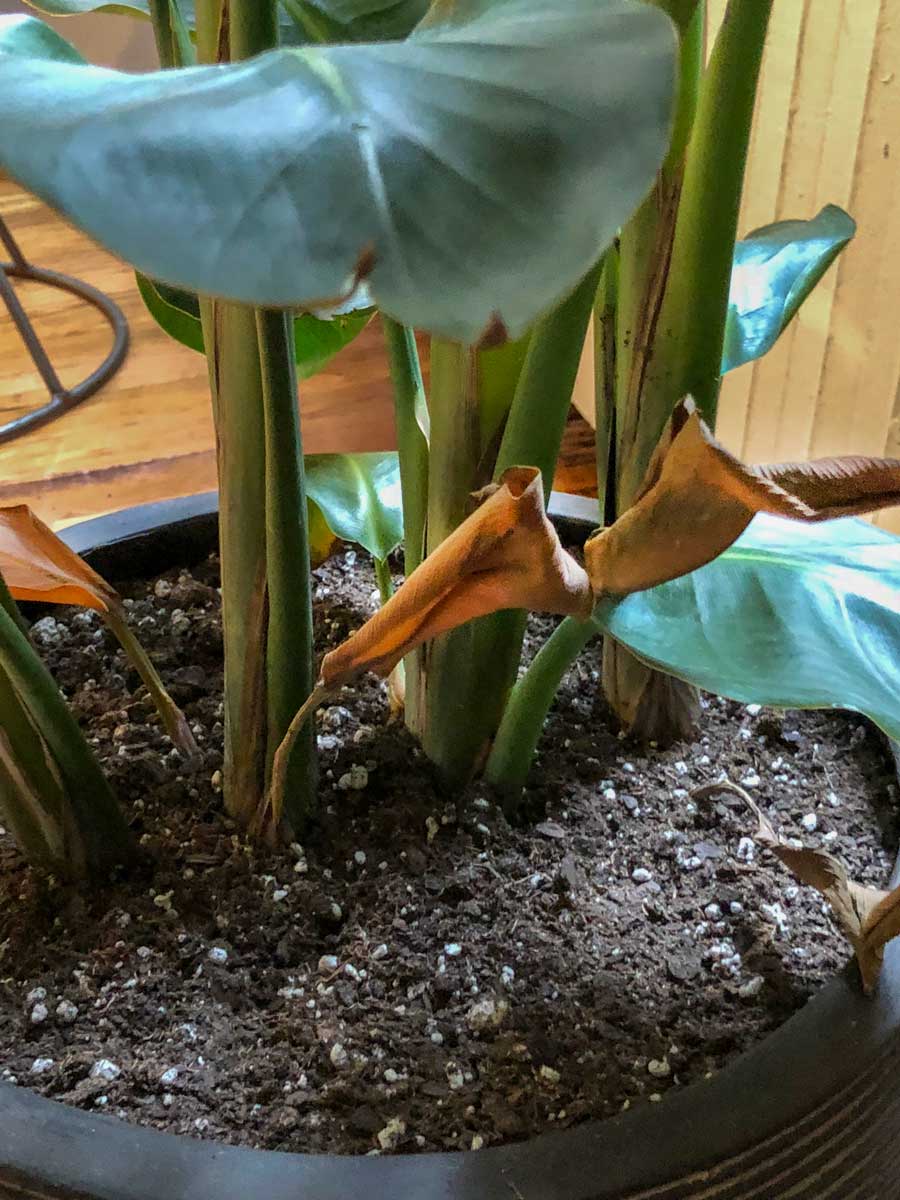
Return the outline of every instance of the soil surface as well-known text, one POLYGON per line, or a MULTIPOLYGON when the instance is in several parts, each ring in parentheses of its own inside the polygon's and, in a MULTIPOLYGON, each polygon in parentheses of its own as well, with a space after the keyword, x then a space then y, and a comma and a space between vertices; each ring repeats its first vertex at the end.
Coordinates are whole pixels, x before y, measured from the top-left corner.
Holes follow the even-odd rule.
MULTIPOLYGON (((708 698, 699 739, 666 751, 645 750, 620 738, 599 694, 598 647, 589 648, 565 679, 541 746, 520 819, 510 824, 482 784, 452 803, 436 787, 427 762, 401 724, 391 723, 384 685, 369 677, 317 715, 321 764, 321 823, 302 841, 280 855, 249 846, 222 808, 221 637, 215 560, 194 568, 124 588, 132 621, 195 729, 204 764, 189 773, 163 733, 139 680, 94 614, 60 610, 34 625, 34 638, 87 729, 150 862, 146 870, 85 895, 38 877, 23 865, 8 836, 0 836, 0 1074, 52 1098, 161 1129, 267 1148, 354 1153, 477 1148, 658 1100, 667 1090, 712 1074, 793 1014, 847 959, 847 949, 818 897, 750 841, 753 820, 733 796, 697 804, 690 790, 724 772, 750 790, 782 833, 834 849, 858 880, 884 886, 898 834, 895 771, 878 734, 846 715, 778 713, 708 698)), ((372 563, 348 550, 316 571, 317 647, 332 647, 375 609, 372 563)), ((534 619, 529 628, 529 654, 546 638, 553 621, 534 619)))

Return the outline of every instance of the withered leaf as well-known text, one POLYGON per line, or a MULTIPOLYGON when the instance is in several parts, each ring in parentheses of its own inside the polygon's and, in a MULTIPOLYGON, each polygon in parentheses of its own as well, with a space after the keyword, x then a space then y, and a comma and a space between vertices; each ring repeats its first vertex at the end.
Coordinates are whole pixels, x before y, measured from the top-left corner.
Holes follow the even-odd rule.
POLYGON ((0 509, 0 571, 15 599, 61 604, 72 604, 105 612, 118 601, 114 590, 25 505, 0 509))
POLYGON ((197 754, 196 744, 186 720, 165 689, 154 666, 128 626, 119 596, 115 590, 25 505, 0 509, 0 573, 14 599, 84 607, 100 612, 138 672, 154 701, 171 739, 189 759, 197 754))
POLYGON ((367 669, 385 676, 413 648, 476 617, 512 607, 588 618, 594 602, 586 572, 561 546, 557 533, 545 515, 541 474, 536 468, 517 467, 506 470, 499 484, 483 490, 484 501, 407 579, 390 600, 346 642, 323 658, 319 683, 330 691, 367 669))
POLYGON ((622 596, 675 579, 712 561, 737 539, 757 513, 764 512, 803 521, 819 521, 838 516, 863 513, 900 502, 900 460, 853 457, 819 460, 807 463, 748 467, 717 443, 689 397, 679 403, 655 451, 634 504, 612 526, 596 535, 585 546, 586 565, 595 593, 622 596))
POLYGON ((873 991, 881 968, 885 944, 900 933, 900 887, 887 891, 861 885, 850 879, 842 863, 827 851, 792 846, 781 838, 756 803, 743 788, 726 779, 694 790, 693 795, 701 799, 718 792, 728 792, 740 797, 756 818, 755 840, 775 854, 798 879, 816 889, 829 904, 837 922, 853 947, 859 967, 864 990, 868 995, 873 991))

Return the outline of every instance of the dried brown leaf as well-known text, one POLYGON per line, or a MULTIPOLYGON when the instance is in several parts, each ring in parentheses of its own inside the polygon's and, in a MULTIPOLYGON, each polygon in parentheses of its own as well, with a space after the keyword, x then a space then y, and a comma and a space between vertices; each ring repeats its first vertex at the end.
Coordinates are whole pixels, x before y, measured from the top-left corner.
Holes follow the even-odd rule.
POLYGON ((197 753, 196 743, 184 716, 168 695, 153 665, 127 624, 118 594, 27 507, 23 505, 0 509, 0 571, 14 599, 86 607, 100 612, 140 674, 158 709, 172 741, 191 760, 197 753))
POLYGON ((323 659, 319 682, 330 691, 367 669, 385 676, 413 648, 472 619, 509 607, 589 617, 594 602, 586 572, 563 548, 544 510, 542 480, 538 469, 524 467, 507 469, 498 485, 482 490, 480 506, 420 565, 391 598, 361 629, 323 659))
POLYGON ((808 508, 804 520, 817 521, 865 513, 896 504, 900 487, 900 464, 897 460, 848 456, 815 460, 808 462, 761 465, 753 468, 753 472, 789 493, 808 508))
POLYGON ((857 958, 864 990, 867 994, 873 991, 881 968, 884 946, 900 933, 900 887, 887 891, 861 885, 850 879, 843 864, 828 852, 811 848, 793 846, 781 839, 756 803, 743 788, 726 780, 696 789, 693 794, 701 799, 715 793, 725 791, 740 797, 756 818, 755 840, 776 855, 798 879, 816 889, 829 904, 838 923, 852 945, 857 958))
POLYGON ((587 568, 595 594, 626 595, 679 577, 712 561, 737 539, 757 513, 764 512, 806 522, 870 511, 900 502, 900 460, 853 458, 828 459, 802 464, 748 467, 717 443, 689 397, 679 403, 656 448, 635 503, 610 527, 589 540, 585 548, 587 568))
POLYGON ((15 599, 61 604, 73 604, 105 612, 118 601, 114 590, 32 512, 26 505, 0 509, 0 571, 15 599))

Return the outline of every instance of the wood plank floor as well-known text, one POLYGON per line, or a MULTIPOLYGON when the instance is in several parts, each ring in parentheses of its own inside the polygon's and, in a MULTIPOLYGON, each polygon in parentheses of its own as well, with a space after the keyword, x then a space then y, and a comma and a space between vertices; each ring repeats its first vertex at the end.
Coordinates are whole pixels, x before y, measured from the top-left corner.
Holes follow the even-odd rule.
MULTIPOLYGON (((215 461, 204 357, 177 344, 160 331, 142 305, 131 270, 12 183, 0 178, 0 210, 27 258, 35 264, 75 276, 103 290, 120 305, 129 323, 132 344, 122 369, 98 393, 69 414, 0 448, 0 504, 29 503, 46 522, 59 527, 78 519, 144 502, 204 491, 215 487, 215 461)), ((378 325, 375 321, 324 370, 301 387, 301 403, 304 441, 307 452, 391 449, 395 444, 388 369, 378 325)), ((96 310, 65 292, 24 282, 16 288, 64 384, 75 384, 102 360, 112 344, 109 326, 96 310)), ((39 406, 46 399, 41 381, 4 308, 0 305, 0 418, 3 422, 39 406)), ((556 487, 592 495, 594 481, 592 433, 582 418, 572 415, 556 487)))

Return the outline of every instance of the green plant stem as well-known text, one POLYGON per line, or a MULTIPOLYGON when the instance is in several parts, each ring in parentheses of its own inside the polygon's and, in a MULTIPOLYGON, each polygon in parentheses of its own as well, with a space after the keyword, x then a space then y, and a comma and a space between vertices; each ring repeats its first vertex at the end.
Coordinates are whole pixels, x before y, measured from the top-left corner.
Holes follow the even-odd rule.
POLYGON ((158 56, 162 68, 171 68, 176 65, 170 5, 170 0, 150 0, 149 4, 151 21, 153 27, 158 56))
POLYGON ((217 301, 202 303, 203 314, 211 304, 211 318, 204 315, 204 336, 208 351, 216 433, 219 492, 219 518, 225 675, 225 802, 230 813, 245 826, 255 818, 264 790, 266 755, 266 637, 267 615, 266 570, 266 481, 265 422, 262 400, 262 379, 254 310, 237 304, 217 301))
POLYGON ((558 626, 512 689, 486 767, 486 777, 506 792, 512 807, 526 781, 546 717, 564 675, 581 651, 598 631, 592 620, 580 621, 568 616, 558 626))
MULTIPOLYGON (((262 399, 265 416, 266 527, 266 557, 268 608, 266 659, 267 744, 266 775, 270 774, 272 759, 295 715, 314 689, 313 639, 308 514, 305 490, 296 378, 293 319, 283 311, 259 310, 256 319, 262 375, 262 399)), ((316 773, 314 728, 310 723, 293 744, 283 814, 291 830, 299 830, 314 808, 316 773)))
POLYGON ((618 294, 618 246, 612 246, 605 256, 603 273, 594 304, 593 321, 595 435, 599 521, 600 526, 606 524, 608 503, 612 500, 611 512, 615 507, 610 491, 615 479, 614 445, 616 405, 616 329, 618 294))
POLYGON ((395 421, 400 469, 404 533, 404 566, 406 575, 411 574, 424 558, 428 481, 429 453, 427 440, 417 417, 417 410, 424 407, 425 402, 423 381, 414 331, 383 315, 381 319, 388 351, 393 390, 395 421))
POLYGON ((113 605, 101 614, 105 622, 119 642, 128 659, 137 671, 148 691, 159 713, 170 739, 186 758, 192 758, 199 752, 195 740, 183 713, 168 693, 146 651, 134 634, 123 613, 117 606, 113 605))
POLYGON ((377 584, 382 605, 386 604, 394 593, 394 587, 389 564, 387 560, 374 558, 374 567, 377 584))
MULTIPOLYGON (((414 331, 383 315, 381 319, 388 351, 393 390, 395 421, 400 472, 404 533, 404 570, 407 577, 420 565, 425 553, 426 517, 428 500, 429 448, 421 423, 427 412, 421 369, 414 331)), ((414 732, 420 733, 422 725, 422 681, 423 651, 419 649, 406 657, 404 665, 406 725, 414 732)))
POLYGON ((225 7, 225 0, 195 0, 195 22, 197 53, 197 61, 202 64, 213 64, 224 60, 228 55, 221 52, 227 49, 223 35, 223 23, 225 7))
MULTIPOLYGON (((672 288, 679 285, 671 265, 688 146, 697 109, 703 65, 705 4, 699 4, 681 36, 678 93, 671 146, 652 190, 624 228, 620 238, 616 287, 615 362, 616 433, 615 464, 616 470, 615 511, 605 514, 610 522, 627 509, 641 483, 654 448, 677 400, 683 395, 668 366, 672 338, 661 311, 672 288)), ((672 15, 672 0, 659 0, 659 6, 672 15)))
POLYGON ((594 301, 602 270, 602 261, 589 271, 570 295, 538 323, 533 333, 518 382, 494 468, 494 479, 498 480, 509 466, 537 466, 542 472, 545 498, 549 498, 576 377, 594 301))
MULTIPOLYGON (((126 824, 100 768, 77 723, 51 676, 21 630, 6 610, 0 606, 0 668, 26 711, 34 728, 46 745, 59 772, 71 812, 71 821, 79 840, 78 856, 86 871, 92 874, 134 858, 134 849, 126 824)), ((46 782, 36 756, 22 765, 40 787, 46 782)), ((53 800, 53 790, 48 783, 48 799, 53 800)))
MULTIPOLYGON (((422 739, 427 754, 438 765, 446 781, 454 787, 473 774, 496 731, 519 664, 526 613, 509 610, 478 620, 435 640, 428 652, 426 718, 422 739)), ((542 472, 545 494, 549 494, 601 268, 598 263, 559 306, 539 322, 532 333, 521 364, 497 360, 497 367, 515 390, 491 473, 496 481, 509 466, 534 465, 542 472)), ((432 368, 432 464, 429 491, 429 550, 461 522, 471 508, 468 492, 483 481, 478 474, 484 469, 479 389, 485 353, 443 346, 432 368), (450 406, 450 416, 445 422, 445 406, 450 406), (443 468, 434 458, 441 453, 443 468)))
POLYGON ((161 68, 182 67, 193 63, 196 58, 187 28, 180 11, 177 0, 149 0, 150 15, 161 68))
POLYGON ((279 40, 277 0, 228 0, 228 13, 231 61, 244 60, 278 46, 279 40))
POLYGON ((34 867, 79 879, 84 873, 84 856, 73 825, 60 780, 51 768, 46 748, 4 671, 0 670, 0 813, 23 854, 34 867))
POLYGON ((670 347, 665 357, 674 401, 689 391, 696 399, 710 424, 715 422, 727 304, 739 212, 760 67, 773 0, 730 0, 704 77, 688 150, 670 269, 671 281, 659 321, 670 347))
MULTIPOLYGON (((481 431, 477 384, 477 352, 462 345, 434 338, 431 344, 430 439, 426 549, 430 554, 473 510, 472 490, 476 487, 481 445, 481 431)), ((470 624, 435 639, 422 649, 417 671, 406 679, 407 723, 420 738, 426 754, 436 764, 445 781, 454 784, 470 771, 471 761, 467 748, 461 745, 461 729, 471 717, 471 697, 477 693, 477 679, 483 676, 483 663, 476 665, 472 653, 470 624)))
POLYGON ((27 634, 28 628, 14 599, 11 594, 3 576, 0 573, 0 607, 12 618, 23 633, 27 634))

